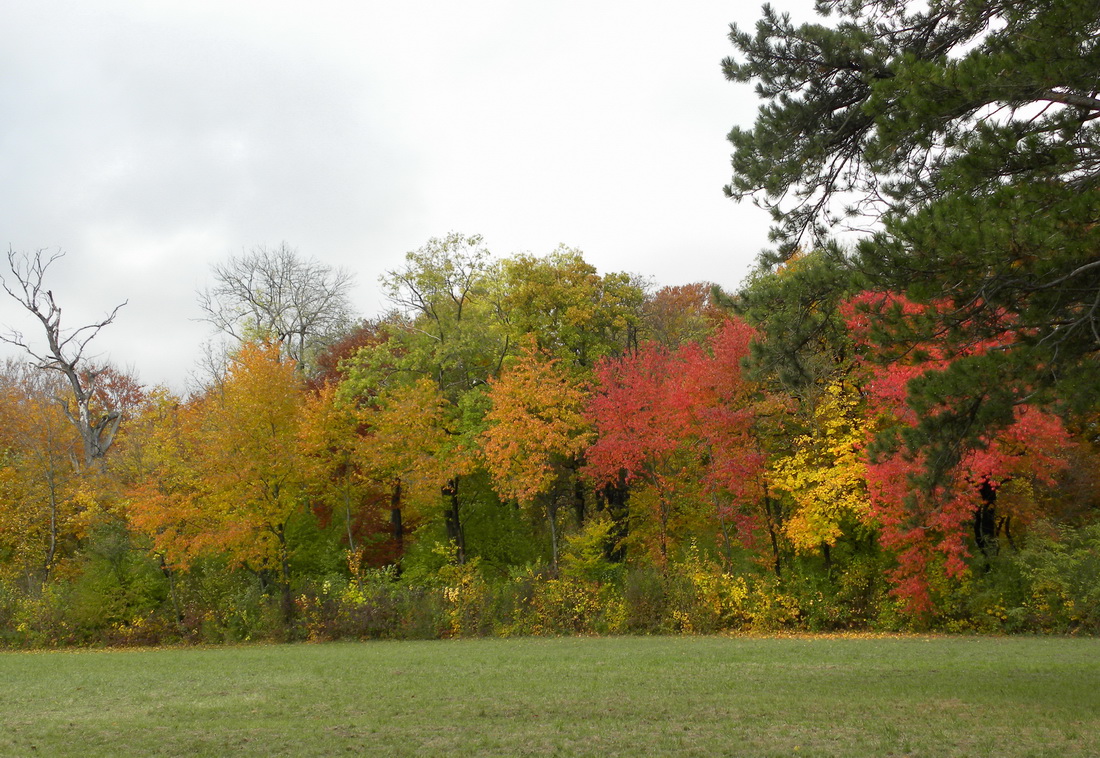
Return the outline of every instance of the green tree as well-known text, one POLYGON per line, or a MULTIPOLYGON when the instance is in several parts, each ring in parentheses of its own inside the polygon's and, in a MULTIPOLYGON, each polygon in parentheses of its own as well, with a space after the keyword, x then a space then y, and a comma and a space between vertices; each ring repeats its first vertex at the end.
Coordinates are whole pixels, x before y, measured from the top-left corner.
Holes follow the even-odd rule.
POLYGON ((407 253, 405 264, 381 277, 383 291, 404 319, 389 319, 390 338, 375 351, 376 356, 360 354, 363 367, 376 374, 368 379, 406 383, 421 376, 431 377, 449 401, 455 402, 465 392, 484 383, 496 373, 509 348, 508 338, 502 328, 501 311, 494 297, 496 266, 479 235, 468 236, 452 233, 443 238, 434 238, 417 250, 407 253), (381 367, 388 367, 390 371, 377 371, 381 367))
MULTIPOLYGON (((471 472, 459 462, 472 457, 487 405, 487 381, 498 372, 512 345, 504 320, 504 310, 499 300, 498 268, 478 235, 468 236, 452 233, 443 238, 433 238, 422 247, 407 254, 404 265, 381 277, 384 292, 398 311, 384 321, 385 339, 361 349, 347 365, 347 375, 341 386, 341 394, 367 405, 381 398, 380 409, 398 407, 413 395, 426 393, 425 380, 433 384, 436 398, 431 401, 430 436, 411 435, 405 443, 394 446, 395 455, 402 460, 430 458, 449 474, 441 493, 446 504, 443 516, 448 538, 455 544, 458 561, 465 560, 466 551, 462 514, 462 477, 471 472), (449 439, 446 444, 438 443, 437 433, 449 439), (427 447, 419 451, 414 447, 422 440, 427 447)), ((405 480, 406 465, 382 462, 376 467, 382 470, 392 469, 392 476, 382 477, 395 486, 405 480)))
POLYGON ((828 383, 849 372, 854 352, 846 324, 840 312, 841 303, 859 291, 858 277, 846 266, 841 251, 834 245, 807 254, 797 253, 778 266, 760 266, 749 278, 737 294, 730 298, 719 292, 719 302, 747 320, 758 330, 758 338, 752 343, 749 366, 751 377, 773 390, 804 400, 815 395, 828 383))
POLYGON ((953 361, 946 370, 912 380, 909 400, 922 419, 908 436, 909 443, 931 449, 932 474, 948 471, 990 429, 1010 425, 1015 407, 1024 400, 1057 402, 1085 413, 1100 399, 1095 373, 1100 344, 1100 223, 1100 110, 1096 74, 1100 67, 1100 7, 1096 3, 980 0, 937 0, 918 5, 886 0, 818 0, 817 13, 837 16, 835 23, 798 25, 766 6, 754 34, 733 28, 730 37, 739 54, 723 63, 728 79, 755 83, 763 102, 753 128, 732 130, 734 178, 726 191, 736 199, 751 197, 774 213, 777 250, 764 256, 765 265, 782 261, 801 247, 818 246, 839 229, 876 223, 876 231, 865 235, 847 261, 878 291, 899 292, 927 307, 921 322, 894 323, 892 311, 883 311, 876 341, 897 355, 933 338, 957 356, 981 340, 999 340, 1001 348, 953 361), (968 398, 962 406, 943 400, 954 397, 968 398))
POLYGON ((510 331, 515 336, 534 334, 538 347, 585 371, 590 371, 597 360, 606 355, 617 355, 637 346, 646 298, 646 285, 635 276, 619 272, 600 276, 595 267, 585 261, 580 250, 560 247, 545 258, 522 253, 506 259, 501 264, 501 301, 510 331))

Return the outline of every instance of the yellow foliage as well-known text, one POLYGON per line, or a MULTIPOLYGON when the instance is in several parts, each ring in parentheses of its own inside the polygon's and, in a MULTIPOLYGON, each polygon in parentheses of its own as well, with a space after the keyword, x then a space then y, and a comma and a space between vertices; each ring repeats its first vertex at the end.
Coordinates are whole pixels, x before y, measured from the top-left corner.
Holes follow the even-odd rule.
POLYGON ((241 347, 223 383, 192 403, 183 406, 166 400, 154 411, 159 414, 151 446, 151 465, 147 476, 130 493, 131 517, 135 525, 150 535, 171 564, 183 566, 199 554, 222 553, 238 564, 248 564, 255 568, 281 568, 285 574, 288 550, 284 528, 292 515, 302 507, 300 494, 304 474, 300 455, 299 428, 303 398, 302 383, 292 362, 283 359, 276 345, 248 344, 241 347))
POLYGON ((356 454, 357 463, 376 481, 387 484, 401 483, 402 502, 419 512, 439 503, 442 490, 450 480, 468 473, 473 468, 473 454, 463 446, 461 438, 449 433, 447 421, 452 407, 434 382, 425 377, 413 383, 391 387, 381 393, 375 406, 365 411, 362 417, 367 425, 367 433, 360 439, 356 454))
POLYGON ((813 411, 811 431, 794 439, 790 453, 772 462, 773 487, 790 493, 795 505, 794 511, 785 525, 785 533, 797 551, 808 552, 834 545, 842 533, 842 523, 868 518, 870 506, 866 485, 866 467, 863 455, 863 448, 867 433, 865 418, 861 415, 859 399, 855 391, 837 380, 826 386, 813 411))

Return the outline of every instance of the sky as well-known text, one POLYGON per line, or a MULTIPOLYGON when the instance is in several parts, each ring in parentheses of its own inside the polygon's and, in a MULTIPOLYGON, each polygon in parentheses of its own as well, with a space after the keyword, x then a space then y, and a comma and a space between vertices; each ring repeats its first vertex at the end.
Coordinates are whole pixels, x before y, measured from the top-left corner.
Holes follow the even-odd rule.
MULTIPOLYGON (((657 287, 705 280, 736 288, 767 243, 768 215, 750 203, 735 204, 721 190, 730 181, 728 132, 734 125, 751 126, 759 104, 750 86, 725 81, 719 63, 733 51, 727 37, 730 22, 750 29, 761 13, 758 2, 578 0, 538 3, 492 0, 253 2, 241 0, 5 0, 0 18, 0 246, 17 252, 64 251, 46 278, 70 328, 99 320, 117 304, 128 303, 90 345, 89 354, 135 372, 143 382, 185 390, 212 330, 201 319, 196 292, 212 284, 210 266, 258 246, 287 243, 302 255, 356 274, 353 304, 367 318, 386 310, 378 276, 401 265, 405 253, 452 231, 483 235, 487 247, 500 258, 519 252, 546 255, 562 244, 579 249, 600 272, 626 271, 650 278, 657 287)), ((16 302, 2 298, 0 324, 42 344, 42 335, 16 302)), ((812 21, 812 0, 774 0, 798 21, 812 21)))

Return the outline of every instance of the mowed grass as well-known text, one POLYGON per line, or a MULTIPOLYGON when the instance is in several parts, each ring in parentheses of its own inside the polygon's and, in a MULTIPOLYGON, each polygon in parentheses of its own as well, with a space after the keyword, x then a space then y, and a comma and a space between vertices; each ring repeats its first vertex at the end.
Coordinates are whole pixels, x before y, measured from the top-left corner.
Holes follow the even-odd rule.
POLYGON ((263 755, 538 755, 1077 756, 1100 755, 1100 640, 1020 638, 719 638, 655 637, 383 642, 128 651, 0 653, 0 755, 263 755))

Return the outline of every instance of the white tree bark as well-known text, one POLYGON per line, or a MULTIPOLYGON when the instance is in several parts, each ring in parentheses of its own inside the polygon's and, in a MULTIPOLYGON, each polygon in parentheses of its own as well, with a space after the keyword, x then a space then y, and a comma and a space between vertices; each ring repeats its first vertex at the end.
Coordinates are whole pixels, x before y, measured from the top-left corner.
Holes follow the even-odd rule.
POLYGON ((20 332, 13 330, 0 335, 0 341, 22 348, 32 357, 40 369, 56 371, 63 375, 70 390, 69 397, 57 397, 58 402, 82 439, 84 469, 101 468, 106 454, 113 442, 121 421, 121 414, 114 408, 93 416, 91 403, 99 373, 85 364, 84 353, 89 343, 106 326, 113 322, 124 302, 114 307, 103 320, 66 332, 61 325, 62 310, 55 301, 52 291, 45 288, 45 278, 49 266, 64 255, 60 252, 50 253, 40 249, 31 254, 15 252, 9 249, 7 256, 11 276, 0 277, 4 291, 41 323, 46 337, 46 350, 35 348, 20 332))

